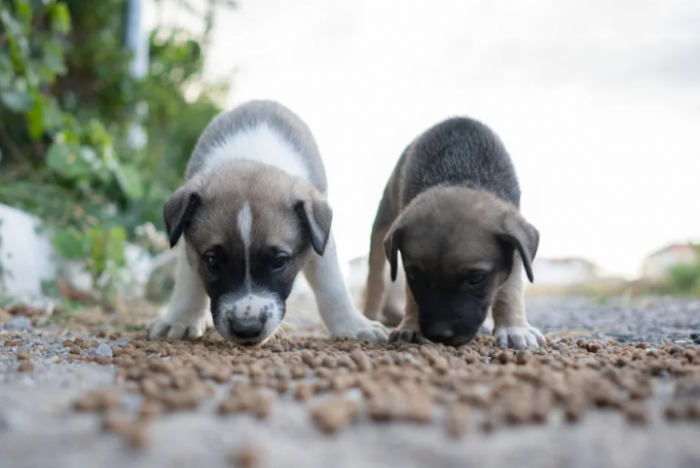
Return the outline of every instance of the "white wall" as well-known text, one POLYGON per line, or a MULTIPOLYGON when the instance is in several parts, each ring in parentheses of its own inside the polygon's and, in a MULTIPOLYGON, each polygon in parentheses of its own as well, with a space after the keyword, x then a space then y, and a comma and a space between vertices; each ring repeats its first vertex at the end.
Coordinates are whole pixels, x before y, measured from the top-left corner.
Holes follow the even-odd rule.
POLYGON ((560 261, 552 261, 545 259, 540 260, 536 259, 533 265, 533 271, 536 285, 559 285, 582 284, 595 278, 595 274, 592 270, 591 266, 585 262, 576 260, 564 262, 560 261))
POLYGON ((43 281, 48 281, 54 279, 56 272, 56 260, 51 243, 47 235, 39 231, 42 222, 37 218, 12 207, 0 204, 0 265, 2 272, 0 279, 0 293, 16 300, 30 304, 36 304, 44 301, 41 287, 43 281))

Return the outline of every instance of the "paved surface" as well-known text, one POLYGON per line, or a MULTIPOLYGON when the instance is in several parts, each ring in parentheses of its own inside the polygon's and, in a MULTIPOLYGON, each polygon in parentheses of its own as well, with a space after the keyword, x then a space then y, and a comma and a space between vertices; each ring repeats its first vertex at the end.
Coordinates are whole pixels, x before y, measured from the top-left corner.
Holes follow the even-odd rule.
MULTIPOLYGON (((101 433, 99 418, 94 415, 72 413, 70 404, 87 390, 110 387, 114 377, 113 367, 82 363, 52 363, 56 356, 67 353, 58 340, 30 330, 3 330, 7 336, 30 337, 29 345, 36 368, 32 375, 17 373, 16 349, 0 348, 0 467, 102 467, 230 467, 228 459, 231 452, 249 444, 261 451, 262 466, 271 467, 445 467, 469 466, 488 467, 700 467, 700 423, 680 423, 669 425, 661 419, 661 408, 673 387, 663 379, 659 380, 655 396, 650 402, 651 423, 643 427, 630 426, 619 413, 600 411, 588 414, 580 424, 568 425, 555 415, 548 425, 502 429, 492 434, 484 434, 474 427, 463 440, 454 441, 447 438, 441 421, 445 414, 435 413, 435 423, 427 427, 404 423, 377 424, 361 421, 333 437, 322 436, 309 420, 307 409, 287 396, 276 402, 270 420, 258 421, 249 416, 221 417, 215 414, 210 404, 192 412, 168 415, 155 421, 150 431, 152 445, 141 453, 127 448, 120 437, 101 433)), ((582 299, 534 299, 529 301, 530 322, 546 333, 568 330, 588 336, 661 343, 671 340, 681 343, 700 342, 700 302, 663 300, 629 304, 623 302, 598 305, 582 299)), ((126 409, 136 410, 140 397, 125 394, 121 403, 126 409)))

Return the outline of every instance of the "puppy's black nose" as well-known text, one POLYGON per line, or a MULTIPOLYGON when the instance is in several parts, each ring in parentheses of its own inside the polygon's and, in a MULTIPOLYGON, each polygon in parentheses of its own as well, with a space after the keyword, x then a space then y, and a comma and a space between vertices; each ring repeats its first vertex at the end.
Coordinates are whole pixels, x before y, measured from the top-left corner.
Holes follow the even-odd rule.
POLYGON ((451 339, 454 335, 454 331, 449 325, 445 324, 436 324, 429 327, 425 334, 428 339, 435 342, 442 343, 451 339))
POLYGON ((245 322, 233 322, 231 325, 231 330, 233 334, 237 337, 241 339, 250 339, 258 337, 261 333, 264 326, 264 321, 256 320, 255 321, 245 322))

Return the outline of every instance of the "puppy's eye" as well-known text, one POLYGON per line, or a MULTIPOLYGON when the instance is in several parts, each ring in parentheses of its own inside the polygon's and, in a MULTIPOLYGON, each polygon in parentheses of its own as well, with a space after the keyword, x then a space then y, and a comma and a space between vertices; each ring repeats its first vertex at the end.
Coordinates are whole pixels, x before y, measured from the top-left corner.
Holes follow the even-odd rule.
POLYGON ((465 278, 467 283, 472 286, 475 286, 482 283, 486 278, 486 274, 482 272, 480 272, 474 271, 467 274, 466 278, 465 278))
POLYGON ((210 254, 205 257, 205 259, 209 267, 213 270, 218 270, 220 267, 220 261, 218 257, 212 254, 210 254))
POLYGON ((414 268, 409 268, 405 270, 406 277, 409 281, 413 282, 418 281, 421 277, 421 272, 418 270, 414 268))
POLYGON ((281 271, 288 265, 289 261, 289 257, 285 255, 278 255, 272 260, 271 267, 273 271, 277 272, 281 271))

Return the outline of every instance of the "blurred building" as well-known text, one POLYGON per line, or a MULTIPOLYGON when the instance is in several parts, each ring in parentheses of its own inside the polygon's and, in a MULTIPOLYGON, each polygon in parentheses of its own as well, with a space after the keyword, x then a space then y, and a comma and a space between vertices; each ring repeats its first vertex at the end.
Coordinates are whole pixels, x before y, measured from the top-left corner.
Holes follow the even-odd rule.
POLYGON ((598 268, 594 263, 582 258, 536 258, 533 264, 533 272, 536 284, 543 286, 554 286, 577 285, 584 284, 598 279, 598 268))
POLYGON ((689 264, 698 261, 698 254, 697 249, 693 244, 687 243, 685 244, 672 244, 649 255, 645 258, 642 269, 642 277, 646 279, 658 280, 664 278, 669 269, 674 265, 679 264, 689 264))

